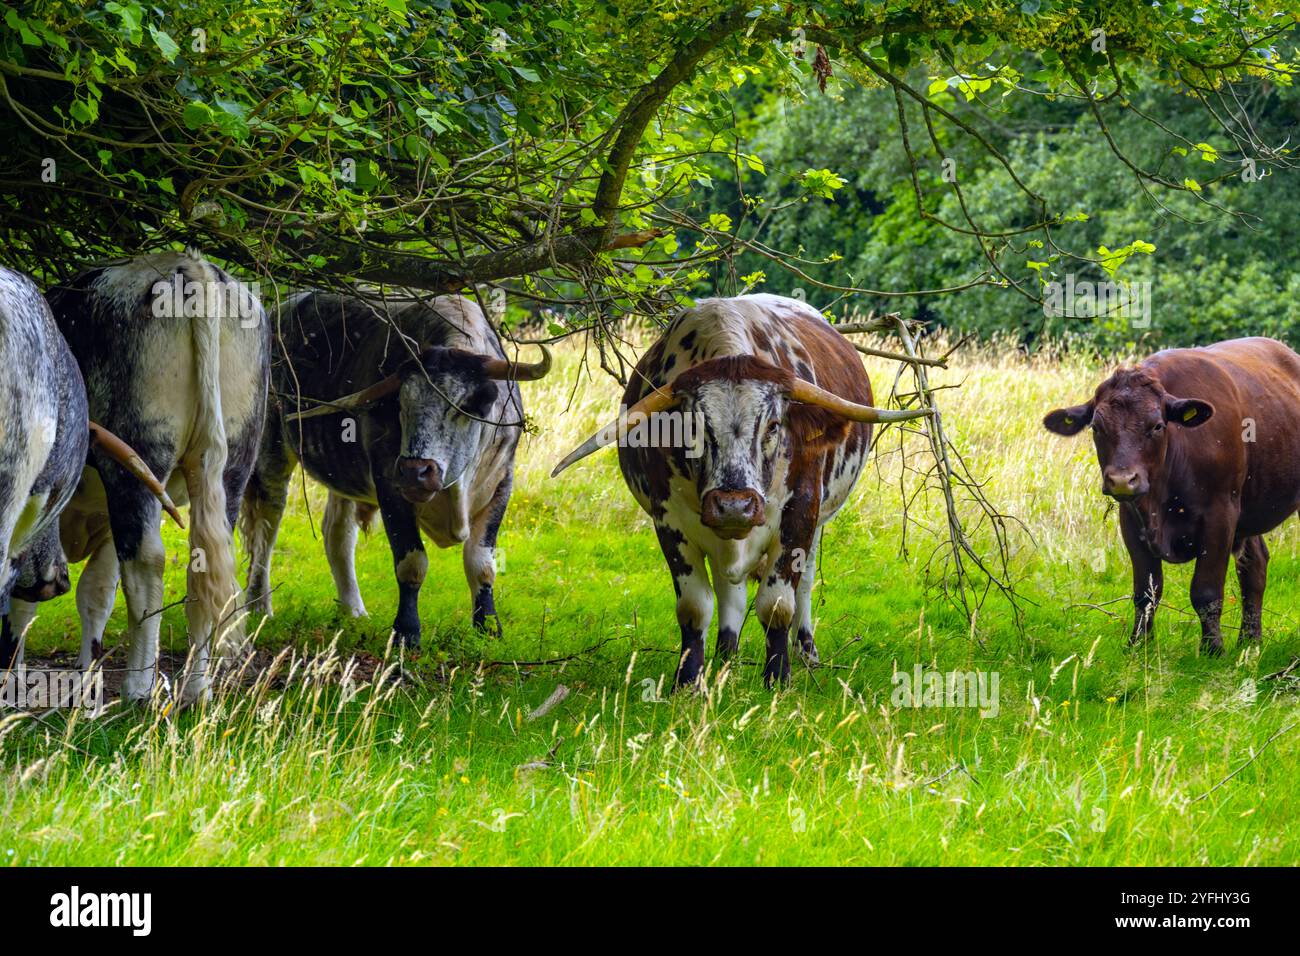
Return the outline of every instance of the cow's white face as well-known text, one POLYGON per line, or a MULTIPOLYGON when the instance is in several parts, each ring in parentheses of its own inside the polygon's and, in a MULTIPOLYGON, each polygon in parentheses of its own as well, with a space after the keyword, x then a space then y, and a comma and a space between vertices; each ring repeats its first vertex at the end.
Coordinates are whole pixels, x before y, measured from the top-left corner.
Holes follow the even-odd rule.
POLYGON ((701 498, 701 522, 723 538, 742 539, 766 520, 766 497, 777 458, 786 445, 785 420, 788 403, 785 392, 774 381, 719 379, 702 383, 683 398, 679 409, 686 414, 698 414, 703 427, 703 438, 700 457, 686 460, 701 498))
POLYGON ((423 367, 416 365, 403 378, 399 393, 399 418, 401 430, 401 446, 395 472, 396 483, 403 496, 415 503, 427 501, 440 491, 458 484, 477 453, 486 419, 491 420, 498 393, 497 383, 487 378, 470 363, 449 363, 429 362, 423 367))

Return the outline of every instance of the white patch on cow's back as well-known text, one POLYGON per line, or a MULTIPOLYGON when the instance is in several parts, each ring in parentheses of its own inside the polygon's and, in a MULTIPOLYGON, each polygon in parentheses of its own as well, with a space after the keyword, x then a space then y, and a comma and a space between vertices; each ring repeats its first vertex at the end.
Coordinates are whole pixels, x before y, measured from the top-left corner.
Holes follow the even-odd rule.
POLYGON ((136 321, 139 317, 136 309, 143 292, 151 290, 160 281, 170 283, 171 277, 177 270, 186 270, 187 277, 201 280, 205 277, 202 269, 195 270, 196 261, 192 256, 182 253, 163 252, 140 256, 106 266, 93 284, 97 294, 112 302, 118 313, 129 321, 136 321))
POLYGON ((815 308, 800 300, 768 294, 757 294, 731 298, 711 298, 698 300, 694 307, 681 313, 674 321, 666 337, 664 355, 678 354, 679 359, 666 379, 670 381, 694 364, 722 356, 753 355, 780 366, 787 364, 783 357, 774 353, 772 346, 779 343, 791 344, 792 335, 788 322, 795 317, 826 323, 825 317, 815 308), (682 348, 682 340, 693 334, 690 350, 682 348), (760 337, 768 342, 768 348, 759 347, 760 337), (691 361, 688 352, 696 353, 691 361))
MULTIPOLYGON (((161 280, 170 284, 173 274, 180 272, 185 283, 199 283, 205 288, 231 281, 193 249, 182 253, 160 253, 142 256, 104 268, 94 285, 96 294, 112 302, 118 314, 128 321, 147 325, 150 331, 143 338, 143 355, 132 383, 136 405, 181 439, 177 460, 185 459, 192 443, 203 438, 195 433, 201 375, 195 365, 195 335, 191 323, 213 321, 209 314, 161 319, 153 314, 149 298, 140 309, 141 297, 161 280)), ((260 368, 264 317, 259 315, 257 327, 244 327, 249 317, 240 314, 241 297, 231 293, 204 299, 222 306, 216 318, 220 321, 220 406, 228 440, 252 416, 262 393, 260 368)))
POLYGON ((47 491, 31 495, 27 498, 18 514, 9 542, 9 555, 18 555, 27 543, 44 510, 48 495, 47 491))
POLYGON ((764 293, 760 293, 736 297, 734 301, 738 301, 748 306, 756 307, 757 312, 760 316, 770 312, 793 312, 814 319, 825 322, 825 316, 818 310, 805 301, 788 297, 764 293))

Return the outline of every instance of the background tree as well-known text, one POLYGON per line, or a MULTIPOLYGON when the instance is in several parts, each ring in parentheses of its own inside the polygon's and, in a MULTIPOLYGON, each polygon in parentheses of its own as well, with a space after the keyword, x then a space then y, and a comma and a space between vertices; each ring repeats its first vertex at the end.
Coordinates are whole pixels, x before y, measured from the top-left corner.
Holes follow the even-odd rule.
MULTIPOLYGON (((779 266, 800 268, 801 259, 767 243, 760 230, 768 211, 748 201, 743 215, 704 222, 700 244, 655 236, 654 227, 685 226, 674 199, 710 186, 710 155, 758 169, 765 161, 745 147, 736 94, 749 81, 792 92, 803 77, 842 76, 884 89, 894 104, 858 131, 865 141, 890 134, 908 161, 889 194, 912 189, 915 214, 894 226, 904 241, 940 224, 975 242, 981 262, 955 286, 1004 285, 1032 300, 1038 289, 1022 271, 1028 253, 1049 264, 1100 261, 1074 204, 1022 173, 993 136, 1007 100, 1050 100, 1074 118, 1086 113, 1111 156, 1113 178, 1128 176, 1153 203, 1188 202, 1201 217, 1228 213, 1210 177, 1134 163, 1110 128, 1119 116, 1167 126, 1144 112, 1141 88, 1149 82, 1180 90, 1215 124, 1224 163, 1250 160, 1264 174, 1288 159, 1260 130, 1238 83, 1290 84, 1295 0, 1189 7, 1132 2, 743 3, 685 0, 632 5, 580 0, 520 5, 442 0, 363 0, 350 4, 198 0, 174 10, 135 2, 74 3, 55 0, 6 8, 0 42, 0 114, 10 158, 0 188, 5 259, 45 280, 94 260, 187 240, 278 283, 386 282, 435 291, 516 278, 521 292, 538 291, 538 276, 580 281, 599 317, 671 294, 743 244, 779 266), (963 195, 965 170, 983 169, 984 203, 963 195), (945 159, 958 173, 941 179, 945 159)), ((801 170, 797 183, 810 196, 835 194, 840 174, 801 170)), ((838 265, 822 271, 832 285, 856 289, 838 265)), ((905 287, 877 291, 916 296, 915 275, 896 274, 905 287)))

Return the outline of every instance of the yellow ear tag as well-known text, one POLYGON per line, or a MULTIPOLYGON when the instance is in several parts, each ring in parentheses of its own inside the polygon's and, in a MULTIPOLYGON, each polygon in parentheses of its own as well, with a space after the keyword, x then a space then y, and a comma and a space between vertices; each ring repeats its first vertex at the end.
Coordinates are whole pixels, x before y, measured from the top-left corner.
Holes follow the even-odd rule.
POLYGON ((1064 420, 1064 424, 1068 425, 1072 425, 1075 420, 1071 417, 1066 416, 1064 420))
POLYGON ((1183 413, 1182 420, 1185 422, 1189 421, 1197 416, 1197 410, 1194 408, 1190 408, 1183 413))

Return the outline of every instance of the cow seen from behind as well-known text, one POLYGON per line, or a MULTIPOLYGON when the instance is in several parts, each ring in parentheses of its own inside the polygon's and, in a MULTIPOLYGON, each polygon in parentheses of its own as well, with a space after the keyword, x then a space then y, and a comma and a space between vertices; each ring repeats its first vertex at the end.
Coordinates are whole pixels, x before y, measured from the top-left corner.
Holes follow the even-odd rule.
POLYGON ((104 428, 88 420, 86 392, 80 371, 45 299, 29 277, 0 266, 0 462, 0 615, 0 671, 22 665, 22 640, 35 612, 35 603, 55 598, 70 589, 68 567, 61 545, 59 519, 80 484, 92 450, 95 461, 127 483, 138 482, 180 521, 163 487, 130 447, 104 428))
MULTIPOLYGON (((177 696, 182 707, 206 697, 211 685, 210 655, 229 660, 244 650, 243 612, 235 570, 233 526, 258 446, 264 417, 269 365, 269 329, 253 288, 236 280, 194 250, 143 256, 88 271, 47 295, 57 322, 82 371, 91 416, 129 444, 177 502, 191 506, 185 606, 191 654, 177 696)), ((161 501, 120 468, 105 467, 104 452, 91 448, 90 464, 59 524, 63 549, 69 561, 89 560, 77 584, 77 606, 82 625, 82 666, 100 653, 120 578, 127 606, 126 656, 122 693, 126 701, 148 701, 155 691, 166 555, 161 538, 161 501)))

